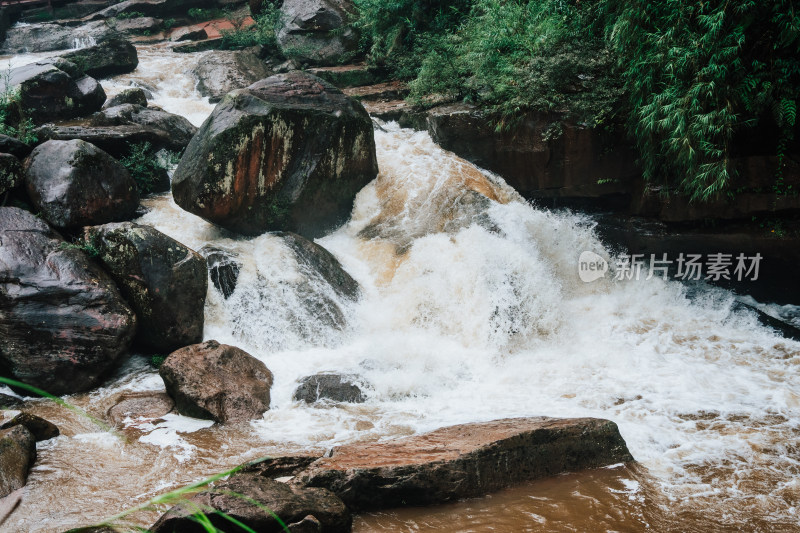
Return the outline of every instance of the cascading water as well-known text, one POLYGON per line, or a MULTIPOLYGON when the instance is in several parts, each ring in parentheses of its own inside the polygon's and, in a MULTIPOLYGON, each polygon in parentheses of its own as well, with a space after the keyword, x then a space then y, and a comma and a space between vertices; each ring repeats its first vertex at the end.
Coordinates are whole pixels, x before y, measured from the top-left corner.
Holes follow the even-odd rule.
MULTIPOLYGON (((261 420, 240 426, 216 426, 172 414, 156 424, 131 422, 118 437, 43 400, 32 410, 60 425, 63 436, 41 444, 23 503, 1 531, 53 532, 95 521, 169 490, 259 456, 414 434, 453 424, 515 416, 594 416, 615 420, 639 465, 562 476, 482 499, 426 510, 407 510, 359 517, 355 531, 437 530, 512 531, 565 530, 797 530, 800 458, 800 344, 777 337, 747 314, 733 312, 734 297, 724 290, 693 290, 661 279, 582 283, 577 276, 577 258, 584 249, 611 256, 595 235, 593 219, 580 214, 547 212, 527 204, 501 180, 438 148, 427 135, 388 124, 376 132, 380 176, 359 193, 349 223, 317 242, 333 253, 362 287, 360 301, 346 301, 302 265, 282 239, 269 234, 254 238, 235 237, 178 208, 167 194, 144 202, 151 210, 140 219, 193 248, 211 245, 234 254, 242 266, 236 288, 227 300, 209 283, 205 338, 237 345, 262 360, 275 373, 271 408, 261 420), (366 404, 311 407, 291 400, 298 379, 323 369, 356 374, 366 383, 366 404), (308 298, 333 302, 344 321, 320 320, 308 298)), ((110 82, 113 90, 135 83, 146 85, 162 108, 196 119, 212 107, 194 95, 182 56, 165 51, 141 51, 138 71, 110 82)), ((122 390, 164 390, 160 379, 141 357, 133 357, 104 388, 67 399, 95 414, 103 414, 122 390)), ((158 514, 139 515, 145 525, 158 514)))

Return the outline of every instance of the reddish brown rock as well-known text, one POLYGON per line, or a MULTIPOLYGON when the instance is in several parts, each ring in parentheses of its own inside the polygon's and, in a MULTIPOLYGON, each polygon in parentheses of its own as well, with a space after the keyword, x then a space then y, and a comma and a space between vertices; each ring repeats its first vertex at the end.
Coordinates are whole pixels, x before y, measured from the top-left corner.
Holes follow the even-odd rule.
POLYGON ((233 231, 251 235, 273 230, 289 230, 313 239, 348 219, 356 194, 378 174, 372 123, 361 103, 347 97, 331 85, 307 73, 293 72, 268 78, 243 89, 231 92, 222 100, 191 141, 174 175, 172 186, 174 200, 184 209, 233 231))
POLYGON ((36 415, 28 413, 21 413, 12 419, 4 424, 0 425, 0 430, 8 429, 17 426, 23 426, 32 434, 37 442, 47 440, 59 436, 60 432, 56 425, 36 415))
POLYGON ((221 344, 215 341, 209 341, 185 347, 170 354, 159 369, 168 393, 175 401, 178 412, 187 416, 224 422, 246 421, 257 418, 269 409, 270 399, 270 390, 273 380, 272 374, 264 364, 239 348, 221 344))
POLYGON ((607 420, 589 418, 569 419, 535 417, 510 419, 448 427, 423 435, 404 438, 388 442, 357 444, 334 448, 332 456, 319 459, 298 476, 296 483, 304 486, 327 488, 340 497, 352 511, 436 503, 477 496, 515 484, 564 472, 598 467, 633 460, 615 424, 607 420))

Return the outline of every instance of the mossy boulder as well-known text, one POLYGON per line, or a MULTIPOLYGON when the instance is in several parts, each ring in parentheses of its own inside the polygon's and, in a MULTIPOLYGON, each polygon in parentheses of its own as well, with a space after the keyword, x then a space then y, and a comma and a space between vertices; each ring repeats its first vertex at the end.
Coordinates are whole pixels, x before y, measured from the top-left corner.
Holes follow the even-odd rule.
POLYGON ((226 95, 189 144, 173 178, 172 189, 175 200, 181 207, 209 221, 241 234, 255 235, 272 230, 289 230, 313 239, 345 221, 351 212, 355 195, 378 174, 372 123, 363 106, 323 80, 301 71, 271 77, 226 95))
POLYGON ((136 49, 132 43, 122 39, 108 39, 100 44, 66 53, 61 57, 78 65, 85 74, 97 78, 104 78, 134 71, 138 65, 138 57, 136 49))
POLYGON ((31 200, 47 221, 59 228, 72 228, 132 218, 140 202, 135 182, 127 170, 116 160, 99 148, 83 140, 56 141, 50 140, 36 148, 26 162, 25 171, 26 187, 31 200))
POLYGON ((349 22, 358 11, 351 0, 285 0, 281 8, 280 26, 276 36, 282 52, 287 57, 309 65, 324 66, 342 64, 356 57, 359 51, 359 35, 349 22))
POLYGON ((202 256, 170 237, 149 226, 125 222, 85 228, 85 239, 89 246, 97 252, 99 260, 114 279, 139 318, 140 326, 136 341, 141 346, 152 351, 164 353, 202 340, 205 300, 207 289, 207 272, 206 261, 202 256))

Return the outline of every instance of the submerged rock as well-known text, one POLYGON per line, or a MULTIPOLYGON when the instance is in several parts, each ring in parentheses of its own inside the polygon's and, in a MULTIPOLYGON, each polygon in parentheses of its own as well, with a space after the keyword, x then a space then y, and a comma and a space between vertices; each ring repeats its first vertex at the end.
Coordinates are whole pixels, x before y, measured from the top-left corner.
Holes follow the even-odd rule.
POLYGON ((209 276, 215 288, 223 295, 225 299, 229 298, 235 290, 241 268, 241 264, 236 260, 237 254, 220 249, 212 246, 206 245, 197 252, 206 258, 209 276))
POLYGON ((209 97, 209 102, 219 102, 225 95, 234 90, 246 88, 254 83, 267 77, 271 74, 265 63, 255 54, 249 51, 225 51, 219 50, 210 52, 204 56, 202 61, 192 70, 193 76, 198 80, 197 89, 201 95, 209 97))
POLYGON ((15 426, 9 429, 0 430, 0 499, 25 486, 29 471, 36 459, 36 442, 33 435, 23 426, 15 426))
POLYGON ((334 373, 319 373, 302 379, 293 396, 294 401, 303 401, 307 403, 312 403, 322 400, 328 400, 336 402, 357 403, 362 403, 366 401, 366 397, 357 383, 359 379, 357 376, 334 373))
POLYGON ((17 426, 23 426, 31 432, 37 442, 47 440, 59 436, 60 432, 57 426, 49 421, 38 416, 28 413, 21 413, 0 426, 0 430, 8 429, 17 426))
POLYGON ((106 99, 105 92, 96 80, 88 76, 73 77, 52 64, 44 63, 36 63, 11 69, 8 85, 19 91, 20 104, 27 112, 32 121, 37 124, 57 120, 65 120, 89 114, 100 109, 106 99))
MULTIPOLYGON (((190 533, 206 531, 192 517, 199 506, 202 510, 208 508, 219 511, 260 533, 276 533, 286 531, 280 522, 284 523, 290 532, 317 531, 328 533, 349 533, 352 527, 352 516, 342 501, 328 490, 317 488, 302 488, 285 484, 254 473, 238 473, 227 480, 219 483, 213 489, 202 492, 192 497, 187 504, 180 504, 163 515, 149 531, 156 533, 171 533, 175 531, 190 533), (237 498, 236 493, 245 496, 237 498)), ((216 527, 226 531, 230 522, 218 514, 208 511, 207 516, 216 527)))
POLYGON ((139 204, 139 197, 135 181, 124 167, 116 160, 105 152, 90 143, 80 140, 65 141, 47 141, 36 148, 26 162, 25 175, 27 191, 32 201, 47 221, 59 228, 71 228, 128 219, 133 217, 139 204))
POLYGON ((139 392, 123 393, 115 404, 107 412, 107 417, 116 425, 121 425, 127 418, 136 419, 142 418, 147 419, 158 419, 173 411, 175 407, 175 403, 170 396, 162 392, 145 391, 139 392))
POLYGON ((94 46, 83 48, 64 54, 61 58, 72 62, 79 66, 84 74, 97 78, 105 78, 134 71, 138 65, 138 57, 136 49, 133 44, 123 39, 113 38, 94 46))
POLYGON ((246 421, 261 417, 269 408, 273 376, 264 364, 239 348, 212 341, 185 347, 170 354, 158 370, 169 394, 174 400, 179 413, 197 418, 210 419, 221 423, 246 421))
POLYGON ((284 0, 281 10, 281 26, 276 35, 279 46, 285 56, 310 65, 325 66, 340 64, 354 58, 359 50, 359 35, 350 24, 350 19, 358 11, 350 0, 284 0))
POLYGON ((84 238, 98 252, 98 259, 114 279, 125 297, 135 311, 139 320, 139 330, 135 341, 146 348, 158 352, 167 352, 202 341, 205 299, 207 290, 207 269, 205 259, 197 253, 152 227, 126 222, 86 228, 84 238))
POLYGON ((310 240, 291 232, 282 232, 278 234, 295 254, 299 264, 322 277, 339 295, 353 301, 358 299, 360 292, 359 285, 344 269, 339 261, 326 249, 310 240))
POLYGON ((15 409, 22 406, 25 402, 20 398, 2 393, 0 393, 0 409, 15 409))
POLYGON ((427 434, 403 438, 388 442, 355 444, 334 448, 331 456, 319 459, 297 478, 297 483, 309 487, 326 487, 337 495, 353 511, 412 505, 426 505, 477 496, 515 484, 560 473, 604 466, 633 460, 615 424, 607 420, 587 418, 569 419, 534 417, 501 420, 448 427, 427 434))
POLYGON ((241 90, 234 91, 226 96, 192 139, 174 175, 172 186, 174 200, 184 209, 233 231, 254 236, 269 230, 291 230, 308 237, 319 236, 346 220, 350 213, 356 193, 377 176, 377 164, 371 120, 362 106, 326 82, 308 74, 295 72, 268 78, 241 90))
POLYGON ((136 328, 136 316, 123 300, 111 278, 89 259, 85 253, 73 246, 69 246, 40 219, 28 212, 14 207, 1 207, 0 212, 0 263, 2 270, 0 281, 0 367, 5 374, 57 395, 78 392, 92 387, 126 355, 136 328))

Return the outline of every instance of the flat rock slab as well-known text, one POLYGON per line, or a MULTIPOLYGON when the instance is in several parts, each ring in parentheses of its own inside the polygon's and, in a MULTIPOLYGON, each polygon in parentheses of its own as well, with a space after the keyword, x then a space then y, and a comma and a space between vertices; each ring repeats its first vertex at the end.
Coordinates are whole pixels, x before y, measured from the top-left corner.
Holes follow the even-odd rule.
POLYGON ((332 455, 315 461, 293 482, 304 486, 328 488, 343 500, 350 509, 355 511, 412 505, 426 505, 477 496, 519 483, 566 472, 599 467, 633 460, 615 423, 607 420, 590 418, 568 419, 535 417, 507 419, 448 427, 423 435, 404 438, 389 442, 356 444, 334 448, 332 455))

